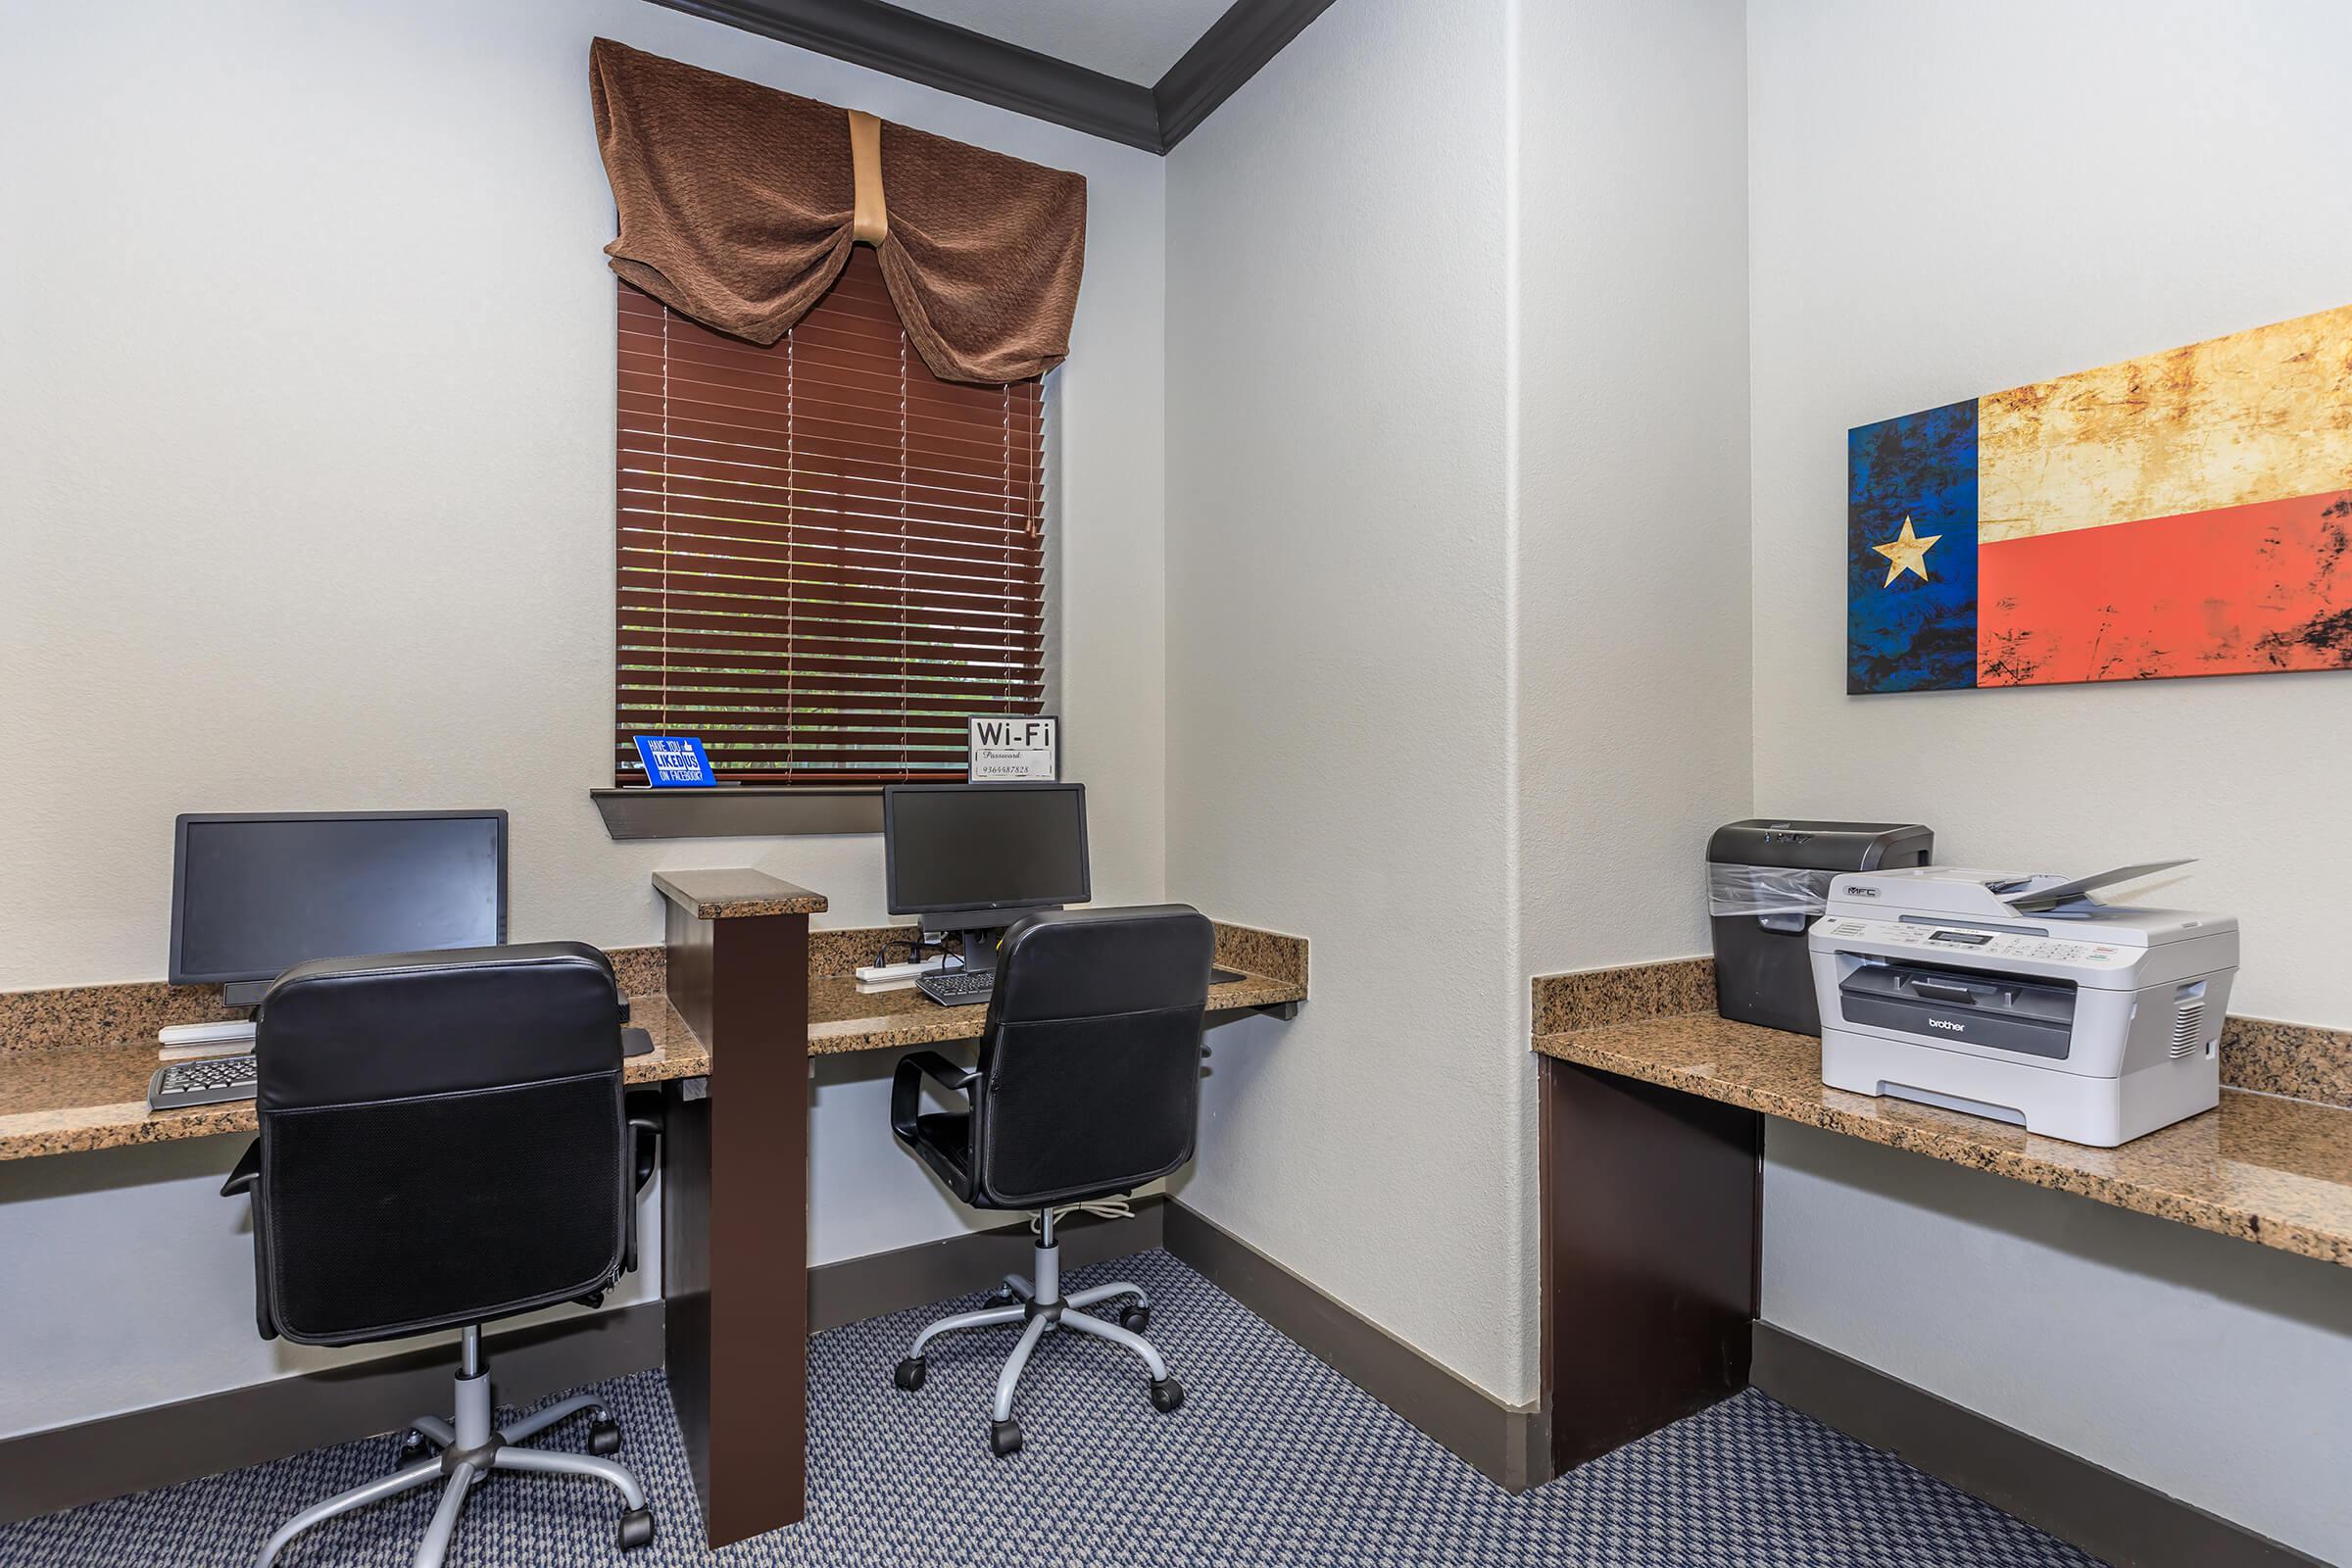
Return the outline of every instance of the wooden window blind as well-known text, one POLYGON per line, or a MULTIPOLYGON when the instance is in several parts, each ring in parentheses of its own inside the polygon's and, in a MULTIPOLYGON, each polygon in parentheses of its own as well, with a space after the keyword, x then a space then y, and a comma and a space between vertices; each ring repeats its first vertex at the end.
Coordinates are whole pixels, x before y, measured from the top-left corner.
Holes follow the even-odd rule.
POLYGON ((967 714, 1034 714, 1043 709, 1043 397, 1037 380, 991 388, 938 381, 906 340, 871 251, 859 246, 832 290, 779 343, 764 349, 704 328, 624 283, 619 287, 615 783, 645 783, 635 734, 698 736, 721 777, 745 782, 835 786, 965 778, 967 714))

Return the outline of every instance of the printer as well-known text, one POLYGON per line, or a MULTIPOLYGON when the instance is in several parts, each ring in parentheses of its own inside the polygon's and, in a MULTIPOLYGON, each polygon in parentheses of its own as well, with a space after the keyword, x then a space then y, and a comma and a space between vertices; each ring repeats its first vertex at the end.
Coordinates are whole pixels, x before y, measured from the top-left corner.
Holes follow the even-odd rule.
POLYGON ((1824 914, 1808 929, 1808 950, 1822 1023, 1824 1083, 1859 1094, 1894 1097, 1999 1119, 2066 1141, 2110 1148, 2218 1105, 2218 1044, 2238 960, 2238 927, 2234 917, 2106 904, 2091 892, 2188 862, 2179 860, 2128 866, 2077 879, 1941 866, 1843 873, 1832 881, 1824 914))

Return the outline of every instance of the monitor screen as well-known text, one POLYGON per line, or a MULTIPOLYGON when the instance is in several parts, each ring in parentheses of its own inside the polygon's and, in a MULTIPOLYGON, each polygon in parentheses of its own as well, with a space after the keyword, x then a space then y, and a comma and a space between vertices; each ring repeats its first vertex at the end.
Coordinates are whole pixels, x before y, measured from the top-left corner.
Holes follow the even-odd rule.
POLYGON ((502 810, 461 813, 292 813, 270 816, 185 815, 177 819, 171 977, 174 983, 268 981, 297 963, 318 957, 495 945, 504 941, 506 816, 502 810))
POLYGON ((897 786, 886 789, 884 818, 889 908, 894 914, 1047 906, 1087 902, 1091 897, 1083 785, 1037 783, 950 786, 897 786))

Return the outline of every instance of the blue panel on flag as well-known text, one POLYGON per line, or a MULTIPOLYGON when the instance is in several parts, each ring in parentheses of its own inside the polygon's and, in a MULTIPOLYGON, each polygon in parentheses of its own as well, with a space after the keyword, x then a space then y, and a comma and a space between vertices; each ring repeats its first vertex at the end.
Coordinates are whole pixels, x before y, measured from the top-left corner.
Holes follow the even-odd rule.
POLYGON ((1977 679, 1978 402, 1971 400, 1849 430, 1848 590, 1848 693, 1859 694, 1974 687, 1977 679))
POLYGON ((657 787, 708 787, 717 783, 701 741, 693 738, 635 736, 634 741, 647 772, 649 783, 657 787))

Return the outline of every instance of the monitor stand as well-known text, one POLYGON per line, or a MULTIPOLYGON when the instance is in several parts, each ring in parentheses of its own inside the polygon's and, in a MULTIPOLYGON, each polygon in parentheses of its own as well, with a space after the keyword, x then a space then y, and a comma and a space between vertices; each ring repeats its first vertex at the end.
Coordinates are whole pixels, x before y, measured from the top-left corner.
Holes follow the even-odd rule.
POLYGON ((925 936, 944 942, 950 935, 960 939, 964 968, 975 971, 993 971, 998 965, 997 942, 1005 929, 1023 916, 1043 911, 1044 906, 1005 910, 959 910, 924 915, 921 928, 925 936))
POLYGON ((267 990, 275 980, 229 982, 222 986, 222 1004, 224 1008, 259 1008, 267 990))
POLYGON ((997 943, 1004 927, 956 927, 943 928, 939 933, 941 942, 952 936, 959 940, 963 969, 974 972, 993 972, 998 962, 997 943))

